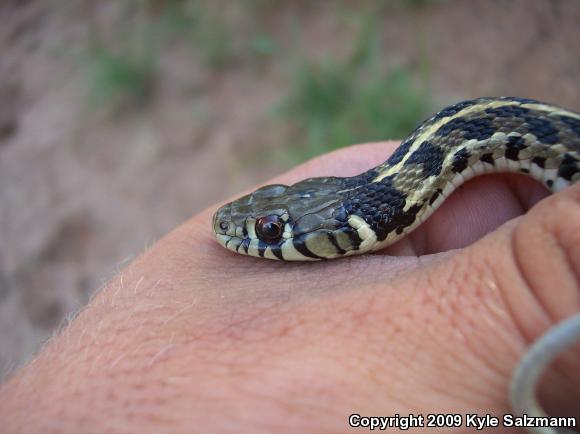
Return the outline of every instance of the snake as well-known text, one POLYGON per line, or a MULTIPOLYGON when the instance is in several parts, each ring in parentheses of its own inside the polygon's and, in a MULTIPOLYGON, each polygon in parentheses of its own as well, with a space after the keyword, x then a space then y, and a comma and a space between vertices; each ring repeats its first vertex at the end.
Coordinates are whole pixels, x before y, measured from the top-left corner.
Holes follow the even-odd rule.
MULTIPOLYGON (((470 179, 483 174, 504 173, 520 173, 539 181, 552 193, 558 192, 580 180, 580 114, 555 105, 527 98, 503 96, 476 98, 459 102, 444 108, 417 126, 385 162, 361 174, 350 177, 331 176, 310 178, 291 185, 276 184, 264 186, 219 208, 213 217, 212 226, 216 239, 223 247, 240 254, 279 261, 318 261, 357 255, 382 249, 404 237, 421 225, 457 188, 470 179)), ((545 342, 523 358, 511 389, 514 408, 523 409, 530 414, 542 414, 532 394, 539 369, 554 352, 545 342)), ((580 314, 576 314, 560 334, 572 341, 580 339, 580 314)), ((565 342, 561 336, 555 342, 565 342)))

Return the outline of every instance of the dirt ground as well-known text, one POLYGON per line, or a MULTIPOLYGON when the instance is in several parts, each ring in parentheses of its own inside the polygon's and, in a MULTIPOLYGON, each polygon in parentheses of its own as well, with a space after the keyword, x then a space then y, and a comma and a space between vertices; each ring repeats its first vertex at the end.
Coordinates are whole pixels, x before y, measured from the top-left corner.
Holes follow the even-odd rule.
MULTIPOLYGON (((169 230, 206 207, 275 174, 280 166, 247 164, 248 155, 265 147, 277 149, 290 145, 277 138, 278 130, 263 129, 264 118, 288 85, 285 66, 272 62, 257 72, 252 67, 234 66, 217 74, 208 74, 194 57, 184 55, 180 45, 163 53, 153 101, 144 108, 113 114, 87 108, 82 69, 74 59, 74 52, 83 41, 93 14, 103 23, 112 20, 106 1, 83 9, 83 1, 4 1, 0 7, 0 267, 0 377, 26 361, 66 318, 78 311, 116 271, 169 230)), ((414 64, 425 51, 431 60, 431 84, 435 100, 442 104, 469 97, 504 94, 538 98, 580 111, 580 4, 576 1, 448 1, 431 2, 418 9, 399 8, 381 18, 384 58, 394 63, 414 64)), ((312 56, 338 49, 350 37, 324 8, 300 1, 300 7, 281 7, 277 15, 291 14, 300 24, 300 32, 312 56)))

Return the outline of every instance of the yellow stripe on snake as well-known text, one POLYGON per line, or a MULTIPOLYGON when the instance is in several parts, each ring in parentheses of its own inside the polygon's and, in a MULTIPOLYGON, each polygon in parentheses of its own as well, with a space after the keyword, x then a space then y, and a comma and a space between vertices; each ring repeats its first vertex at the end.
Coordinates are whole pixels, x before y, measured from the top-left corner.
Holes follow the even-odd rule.
MULTIPOLYGON (((421 124, 408 136, 386 162, 358 176, 310 178, 292 185, 271 185, 263 187, 220 208, 213 217, 213 229, 219 243, 233 252, 269 259, 289 261, 307 261, 337 258, 381 249, 408 234, 429 217, 455 189, 469 179, 482 174, 512 172, 525 174, 541 182, 552 192, 556 192, 580 180, 580 114, 552 105, 529 99, 510 97, 486 97, 460 102, 444 109, 421 124)), ((552 330, 527 353, 518 367, 512 383, 511 398, 515 411, 538 417, 545 416, 535 398, 534 389, 541 372, 555 355, 580 338, 580 314, 576 314, 552 330)), ((531 431, 544 433, 568 431, 541 428, 531 431)))

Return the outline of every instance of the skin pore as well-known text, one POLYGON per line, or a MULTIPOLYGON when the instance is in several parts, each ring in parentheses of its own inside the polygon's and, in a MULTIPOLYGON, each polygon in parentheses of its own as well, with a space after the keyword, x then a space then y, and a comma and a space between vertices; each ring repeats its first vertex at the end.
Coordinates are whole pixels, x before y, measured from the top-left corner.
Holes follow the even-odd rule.
MULTIPOLYGON (((0 389, 0 424, 5 433, 68 432, 154 433, 211 432, 235 433, 304 432, 327 433, 347 431, 349 415, 384 416, 436 413, 488 413, 499 417, 509 412, 508 385, 511 373, 526 348, 551 326, 580 310, 580 184, 548 197, 542 186, 523 177, 495 175, 474 179, 454 193, 428 221, 409 236, 378 254, 317 263, 281 263, 232 254, 216 243, 209 224, 217 205, 188 220, 146 251, 100 291, 83 311, 46 344, 32 362, 9 378, 0 389)), ((272 181, 291 183, 310 176, 355 175, 385 160, 397 143, 379 143, 352 147, 315 159, 272 181)), ((580 416, 580 378, 577 374, 580 345, 558 359, 542 382, 542 402, 553 415, 580 416)))

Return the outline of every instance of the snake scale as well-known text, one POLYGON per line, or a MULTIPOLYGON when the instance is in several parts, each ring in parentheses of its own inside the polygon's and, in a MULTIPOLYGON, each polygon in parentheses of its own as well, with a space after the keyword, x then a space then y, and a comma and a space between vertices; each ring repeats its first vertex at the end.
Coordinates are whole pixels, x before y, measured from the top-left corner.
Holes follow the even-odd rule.
MULTIPOLYGON (((212 225, 216 238, 221 245, 237 253, 275 260, 302 261, 330 259, 359 254, 384 248, 411 232, 430 216, 458 186, 477 175, 508 172, 525 174, 544 184, 550 191, 557 192, 580 180, 580 114, 553 105, 530 99, 514 97, 484 97, 460 102, 445 108, 422 123, 406 138, 386 162, 359 175, 351 177, 323 177, 306 179, 293 185, 268 185, 221 207, 214 215, 212 225)), ((524 357, 513 380, 512 397, 514 408, 529 415, 543 415, 533 393, 539 373, 556 352, 580 338, 580 313, 553 330, 524 357)), ((556 432, 549 427, 534 432, 556 432)))

